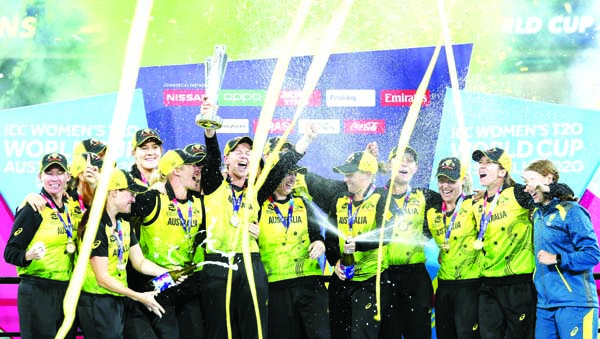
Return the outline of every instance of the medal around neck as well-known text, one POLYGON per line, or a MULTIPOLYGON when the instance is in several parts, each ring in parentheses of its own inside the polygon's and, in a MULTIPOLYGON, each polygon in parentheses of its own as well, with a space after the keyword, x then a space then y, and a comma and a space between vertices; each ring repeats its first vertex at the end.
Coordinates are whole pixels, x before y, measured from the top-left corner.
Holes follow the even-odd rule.
POLYGON ((238 227, 239 223, 239 219, 238 214, 237 212, 234 212, 230 219, 231 226, 238 227))
POLYGON ((76 246, 72 239, 69 239, 66 246, 66 252, 69 254, 71 254, 75 253, 76 249, 76 246))
POLYGON ((483 247, 483 241, 478 239, 473 242, 473 248, 477 250, 481 250, 483 247))

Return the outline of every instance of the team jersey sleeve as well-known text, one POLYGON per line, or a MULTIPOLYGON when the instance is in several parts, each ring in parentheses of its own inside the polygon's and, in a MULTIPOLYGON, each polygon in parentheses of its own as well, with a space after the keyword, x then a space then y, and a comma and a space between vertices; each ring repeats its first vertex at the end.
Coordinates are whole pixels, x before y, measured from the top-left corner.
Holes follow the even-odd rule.
POLYGON ((318 221, 318 218, 313 209, 305 199, 301 198, 303 200, 306 207, 307 214, 308 226, 309 239, 312 244, 315 241, 324 241, 324 238, 321 232, 320 225, 318 221))
POLYGON ((108 250, 109 246, 108 244, 109 240, 106 231, 106 226, 102 222, 98 228, 91 252, 90 257, 108 257, 108 250))
POLYGON ((565 253, 561 253, 561 268, 565 268, 571 271, 579 272, 587 270, 597 265, 600 261, 600 251, 597 238, 589 215, 586 210, 576 204, 568 210, 565 220, 568 232, 575 251, 565 253))
POLYGON ((437 206, 441 206, 442 202, 441 196, 438 192, 425 188, 424 191, 425 201, 424 218, 423 229, 423 233, 428 239, 432 239, 432 235, 428 224, 427 215, 427 211, 437 206))
POLYGON ((14 221, 10 236, 6 245, 4 253, 4 258, 7 263, 22 267, 28 266, 31 262, 25 259, 26 250, 42 222, 42 216, 37 212, 33 211, 32 207, 28 204, 27 204, 18 211, 14 221))
POLYGON ((133 216, 146 217, 150 215, 156 206, 158 198, 159 192, 156 190, 149 190, 143 193, 135 195, 135 202, 131 206, 131 215, 133 216))
MULTIPOLYGON (((337 210, 336 206, 337 196, 332 202, 329 211, 328 219, 330 228, 328 228, 325 237, 326 257, 330 265, 334 267, 341 256, 339 242, 339 238, 336 232, 335 233, 332 229, 337 229, 337 210)), ((338 197, 342 196, 341 193, 338 197)))
POLYGON ((324 211, 328 212, 331 205, 335 197, 338 193, 347 191, 347 184, 342 180, 335 180, 326 178, 312 172, 308 172, 306 175, 306 182, 309 193, 312 197, 315 204, 324 211))
POLYGON ((130 247, 132 247, 138 244, 139 242, 137 237, 135 233, 134 231, 133 233, 133 229, 131 229, 130 234, 130 247))
POLYGON ((223 181, 223 177, 221 171, 221 155, 216 132, 213 137, 205 137, 205 142, 207 153, 205 160, 205 165, 202 169, 201 182, 201 186, 204 193, 206 195, 210 194, 217 190, 223 181))

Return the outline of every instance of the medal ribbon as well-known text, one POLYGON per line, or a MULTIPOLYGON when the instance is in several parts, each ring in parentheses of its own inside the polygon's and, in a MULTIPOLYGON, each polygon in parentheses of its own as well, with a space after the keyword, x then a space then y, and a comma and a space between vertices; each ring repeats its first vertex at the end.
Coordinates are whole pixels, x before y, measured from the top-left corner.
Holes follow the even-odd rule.
POLYGON ((287 221, 286 221, 277 205, 276 205, 271 195, 268 199, 269 201, 273 207, 279 219, 287 230, 291 224, 294 206, 294 201, 292 197, 289 201, 289 206, 288 210, 287 221))
POLYGON ((192 204, 191 200, 188 200, 188 221, 186 222, 184 218, 181 210, 178 205, 178 201, 175 197, 172 201, 172 202, 175 206, 183 228, 185 234, 190 234, 192 225, 192 204))
POLYGON ((240 208, 242 202, 243 196, 243 191, 238 198, 237 196, 236 196, 234 188, 230 185, 231 186, 232 196, 233 209, 233 213, 235 216, 238 212, 240 208))
POLYGON ((81 194, 77 193, 78 195, 78 200, 80 208, 82 213, 85 212, 86 209, 84 204, 83 202, 83 198, 81 194))
POLYGON ((477 240, 482 241, 488 225, 491 219, 492 213, 496 206, 500 194, 502 190, 502 185, 498 189, 490 206, 490 209, 486 215, 486 209, 488 196, 487 189, 484 194, 483 201, 483 210, 481 219, 480 224, 480 230, 478 234, 477 240))
POLYGON ((119 264, 123 266, 124 252, 124 247, 123 234, 120 221, 118 219, 116 222, 116 229, 113 230, 113 234, 116 240, 118 247, 118 256, 119 264))
MULTIPOLYGON (((456 218, 461 206, 462 202, 464 201, 465 195, 466 194, 462 193, 457 203, 451 218, 450 223, 450 224, 447 229, 445 236, 445 242, 447 243, 449 240, 456 218)), ((446 214, 447 208, 445 200, 443 203, 442 201, 442 208, 443 220, 444 228, 446 228, 446 214)))
POLYGON ((141 171, 140 170, 140 175, 141 179, 140 179, 147 187, 148 185, 148 181, 145 177, 141 171))
POLYGON ((405 195, 402 209, 399 208, 395 199, 392 199, 392 205, 393 203, 392 210, 395 212, 394 215, 403 213, 406 211, 408 203, 410 202, 411 188, 412 187, 408 186, 405 195))
MULTIPOLYGON (((354 214, 352 213, 353 203, 353 198, 352 196, 348 196, 349 200, 348 207, 348 222, 350 234, 352 232, 353 224, 356 217, 362 204, 357 208, 354 214)), ((371 184, 363 199, 363 201, 367 199, 374 193, 375 189, 376 188, 374 184, 371 184)))
POLYGON ((69 241, 72 241, 73 237, 72 233, 73 227, 68 209, 66 205, 64 206, 64 210, 67 218, 67 222, 65 222, 54 203, 53 204, 52 200, 47 197, 43 194, 39 194, 44 198, 57 215, 59 219, 62 223, 66 232, 69 241))

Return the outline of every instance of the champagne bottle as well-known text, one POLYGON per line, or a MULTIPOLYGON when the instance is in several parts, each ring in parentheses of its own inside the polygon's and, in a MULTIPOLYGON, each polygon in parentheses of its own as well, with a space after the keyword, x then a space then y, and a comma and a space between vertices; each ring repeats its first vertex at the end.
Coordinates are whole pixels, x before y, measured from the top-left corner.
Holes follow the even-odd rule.
POLYGON ((152 289, 156 291, 161 292, 175 285, 177 281, 183 276, 188 276, 194 273, 197 265, 191 265, 178 270, 172 270, 164 273, 150 280, 148 284, 152 289))
POLYGON ((340 268, 344 273, 346 277, 346 279, 352 279, 354 275, 355 271, 355 258, 353 253, 351 253, 344 251, 341 257, 340 262, 340 268))

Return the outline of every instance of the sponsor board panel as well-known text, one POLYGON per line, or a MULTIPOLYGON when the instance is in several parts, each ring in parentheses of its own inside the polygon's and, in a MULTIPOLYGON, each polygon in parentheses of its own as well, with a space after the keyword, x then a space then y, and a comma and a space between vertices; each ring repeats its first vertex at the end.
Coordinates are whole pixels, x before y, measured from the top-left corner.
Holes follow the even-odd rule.
MULTIPOLYGON (((327 177, 342 179, 332 171, 332 167, 342 164, 349 152, 363 149, 371 141, 378 142, 383 159, 397 142, 411 102, 433 52, 433 47, 332 54, 307 104, 290 136, 290 141, 296 142, 309 123, 314 123, 319 134, 302 161, 309 169, 327 177)), ((203 142, 203 131, 193 123, 200 106, 179 105, 165 106, 163 91, 176 89, 189 90, 204 90, 204 66, 200 64, 190 64, 141 68, 137 86, 143 89, 149 126, 158 129, 165 140, 165 148, 180 147, 194 141, 203 142)), ((221 148, 230 137, 254 132, 276 60, 270 59, 233 61, 229 62, 219 97, 219 115, 225 120, 225 125, 218 133, 221 148), (248 125, 240 124, 245 119, 248 125), (229 126, 227 121, 235 122, 229 126)), ((436 64, 422 108, 410 142, 420 152, 419 169, 413 181, 414 186, 428 186, 444 96, 449 80, 446 57, 443 51, 436 64)), ((270 135, 280 135, 292 119, 313 57, 301 56, 292 58, 276 107, 270 129, 270 135)), ((464 77, 467 73, 472 44, 453 46, 460 80, 460 86, 464 86, 464 77)), ((378 178, 378 184, 383 184, 386 178, 378 178)))

